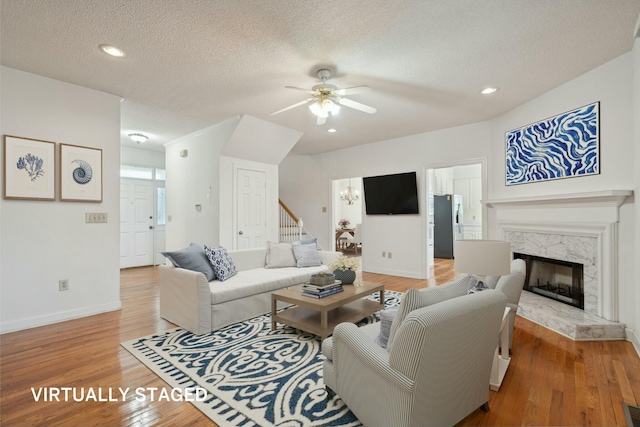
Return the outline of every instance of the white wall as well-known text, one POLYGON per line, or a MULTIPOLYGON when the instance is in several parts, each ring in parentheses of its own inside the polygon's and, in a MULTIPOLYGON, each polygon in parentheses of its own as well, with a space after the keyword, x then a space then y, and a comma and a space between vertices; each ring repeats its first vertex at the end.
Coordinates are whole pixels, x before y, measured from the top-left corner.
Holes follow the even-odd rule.
POLYGON ((238 123, 238 117, 183 137, 166 145, 166 210, 167 214, 166 235, 166 250, 176 250, 186 247, 192 242, 202 245, 217 246, 220 240, 219 232, 220 168, 219 159, 222 151, 238 123), (180 153, 183 149, 188 151, 187 157, 181 157, 180 153), (197 211, 195 205, 201 204, 201 211, 197 211))
MULTIPOLYGON (((640 118, 640 48, 637 41, 634 51, 621 56, 521 106, 488 122, 390 140, 318 155, 303 159, 299 156, 283 163, 281 170, 281 192, 305 197, 306 203, 314 209, 329 202, 330 181, 351 176, 366 176, 415 170, 420 174, 422 167, 439 167, 467 159, 487 157, 488 183, 486 199, 490 200, 622 189, 633 189, 640 195, 640 118), (507 131, 596 101, 600 102, 600 175, 505 187, 505 169, 504 137, 507 131), (345 158, 351 159, 348 172, 342 167, 345 158), (293 189, 302 183, 304 190, 293 189), (313 179, 303 177, 313 172, 313 179)), ((412 277, 424 277, 421 267, 425 254, 422 238, 424 234, 424 200, 420 200, 421 217, 364 217, 366 247, 363 251, 363 270, 412 277), (382 259, 381 251, 393 251, 393 259, 382 259)), ((632 198, 620 208, 618 253, 619 317, 636 335, 640 328, 640 268, 637 264, 636 248, 640 247, 640 215, 632 198)), ((320 225, 308 224, 313 227, 323 227, 328 237, 333 227, 325 216, 315 216, 320 225)), ((496 236, 495 213, 489 210, 489 238, 496 236)))
POLYGON ((4 67, 0 67, 1 97, 0 125, 2 133, 61 143, 101 148, 103 157, 103 203, 90 203, 46 201, 0 200, 0 227, 2 239, 0 243, 0 332, 8 332, 113 310, 120 308, 119 289, 119 177, 120 153, 120 99, 112 95, 4 67), (105 224, 85 224, 85 212, 106 212, 110 221, 105 224), (70 290, 62 292, 57 289, 59 279, 68 279, 70 290))
POLYGON ((163 169, 165 169, 165 152, 147 150, 128 147, 121 147, 121 164, 130 166, 149 167, 163 169))
POLYGON ((334 237, 329 235, 329 229, 333 230, 336 227, 331 227, 331 214, 332 210, 331 199, 331 181, 322 168, 320 160, 317 156, 308 156, 291 153, 279 164, 279 197, 297 216, 303 220, 305 228, 309 230, 310 234, 318 239, 318 246, 326 250, 333 250, 334 244, 334 237))
MULTIPOLYGON (((374 216, 363 215, 362 222, 364 226, 363 269, 365 271, 419 278, 425 278, 427 274, 426 261, 426 217, 424 167, 440 167, 444 164, 452 164, 464 159, 477 159, 489 153, 489 142, 490 128, 488 123, 481 123, 389 140, 312 156, 290 155, 280 166, 280 197, 304 218, 305 224, 317 236, 323 245, 333 244, 335 224, 331 222, 331 216, 321 210, 331 203, 331 181, 356 176, 362 177, 414 171, 417 172, 420 209, 420 215, 374 216), (392 259, 381 257, 383 252, 392 252, 392 259), (349 159, 349 168, 344 167, 345 159, 349 159)), ((333 211, 331 205, 327 212, 333 211)))
MULTIPOLYGON (((632 86, 633 100, 633 116, 632 120, 634 125, 633 134, 634 188, 635 200, 640 200, 640 38, 635 38, 632 54, 633 62, 633 82, 632 86)), ((629 281, 629 286, 630 302, 635 309, 628 316, 627 322, 631 330, 628 331, 627 336, 634 344, 639 355, 640 355, 640 282, 636 279, 640 277, 640 263, 634 262, 635 268, 632 272, 632 280, 629 281)), ((634 250, 628 249, 630 252, 631 259, 636 260, 640 251, 640 209, 635 205, 635 231, 634 250)), ((640 15, 636 27, 636 34, 640 34, 640 15)))
MULTIPOLYGON (((617 58, 491 121, 491 151, 488 196, 490 200, 610 190, 634 189, 634 122, 633 67, 632 54, 628 53, 617 58), (510 186, 505 186, 505 132, 600 100, 600 167, 601 173, 597 175, 510 186)), ((638 219, 633 199, 620 208, 618 256, 619 260, 618 278, 619 290, 619 320, 637 331, 640 326, 637 314, 640 310, 638 303, 638 272, 636 268, 634 235, 638 219)), ((490 237, 496 237, 495 212, 490 208, 490 237)), ((636 159, 635 175, 640 170, 636 159)))

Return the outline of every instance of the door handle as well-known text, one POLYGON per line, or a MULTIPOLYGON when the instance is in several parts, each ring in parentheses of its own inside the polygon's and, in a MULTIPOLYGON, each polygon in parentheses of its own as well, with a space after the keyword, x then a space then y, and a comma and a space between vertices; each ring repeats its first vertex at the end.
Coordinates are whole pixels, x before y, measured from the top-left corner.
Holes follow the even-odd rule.
POLYGON ((243 231, 241 229, 238 233, 239 235, 243 235, 243 231))
POLYGON ((149 226, 149 229, 153 229, 154 227, 153 226, 149 226))

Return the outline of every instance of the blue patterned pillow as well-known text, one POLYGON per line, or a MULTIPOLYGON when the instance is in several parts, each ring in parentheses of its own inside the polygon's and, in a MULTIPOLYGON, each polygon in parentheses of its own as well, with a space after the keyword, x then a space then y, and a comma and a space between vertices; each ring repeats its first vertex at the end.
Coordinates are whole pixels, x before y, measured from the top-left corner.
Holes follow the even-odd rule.
POLYGON ((205 253, 217 277, 220 281, 224 281, 233 276, 237 273, 235 265, 232 259, 224 247, 220 246, 217 249, 208 247, 205 244, 204 249, 205 253))

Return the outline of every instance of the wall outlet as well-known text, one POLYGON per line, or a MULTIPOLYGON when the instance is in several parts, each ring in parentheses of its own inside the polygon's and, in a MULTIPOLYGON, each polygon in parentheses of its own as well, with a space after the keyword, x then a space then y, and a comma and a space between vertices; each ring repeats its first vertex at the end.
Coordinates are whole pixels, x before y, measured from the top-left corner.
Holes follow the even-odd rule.
POLYGON ((59 280, 59 291, 65 291, 69 290, 69 280, 67 279, 61 279, 63 280, 59 280))
POLYGON ((388 258, 391 259, 392 257, 392 252, 388 252, 388 258))
POLYGON ((106 213, 91 213, 87 212, 86 214, 85 212, 85 222, 88 223, 107 223, 108 221, 108 214, 106 213))
POLYGON ((382 257, 386 257, 386 251, 382 251, 382 257))
POLYGON ((322 213, 326 213, 327 211, 327 207, 322 207, 322 213))

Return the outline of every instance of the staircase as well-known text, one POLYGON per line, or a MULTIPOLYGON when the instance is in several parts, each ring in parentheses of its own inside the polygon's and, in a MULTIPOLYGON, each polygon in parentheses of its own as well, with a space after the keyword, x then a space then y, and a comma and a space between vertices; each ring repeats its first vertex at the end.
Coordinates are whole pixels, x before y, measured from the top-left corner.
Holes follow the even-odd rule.
POLYGON ((279 199, 280 211, 280 215, 279 242, 290 242, 299 240, 312 238, 307 229, 304 228, 302 219, 297 217, 286 205, 283 201, 279 199))

